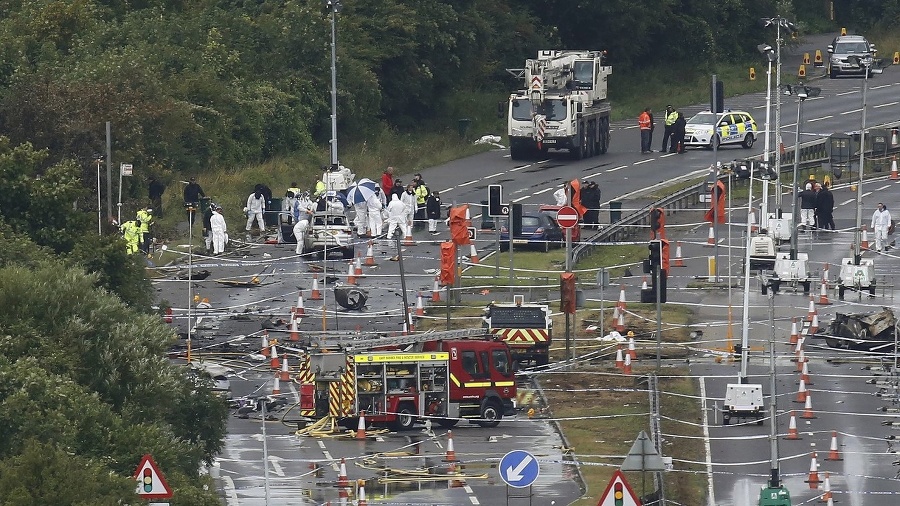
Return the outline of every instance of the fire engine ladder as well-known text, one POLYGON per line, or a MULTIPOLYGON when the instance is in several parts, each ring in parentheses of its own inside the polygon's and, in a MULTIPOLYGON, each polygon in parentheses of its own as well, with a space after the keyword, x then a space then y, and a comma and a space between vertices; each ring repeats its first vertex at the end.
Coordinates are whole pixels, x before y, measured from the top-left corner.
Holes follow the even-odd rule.
POLYGON ((401 346, 441 340, 463 339, 473 337, 482 337, 488 335, 483 328, 469 328, 446 331, 440 331, 392 337, 362 337, 352 334, 340 335, 336 336, 332 333, 322 332, 314 335, 306 334, 309 339, 310 347, 319 349, 362 350, 380 347, 401 346))

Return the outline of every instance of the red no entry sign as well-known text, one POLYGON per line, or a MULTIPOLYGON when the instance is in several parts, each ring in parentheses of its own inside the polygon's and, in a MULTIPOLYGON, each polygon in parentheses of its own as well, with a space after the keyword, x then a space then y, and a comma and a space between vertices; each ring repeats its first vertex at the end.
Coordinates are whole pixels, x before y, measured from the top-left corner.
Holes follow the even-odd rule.
POLYGON ((577 225, 579 217, 577 210, 570 206, 563 206, 557 211, 557 215, 556 217, 557 221, 561 227, 566 229, 575 227, 577 225))

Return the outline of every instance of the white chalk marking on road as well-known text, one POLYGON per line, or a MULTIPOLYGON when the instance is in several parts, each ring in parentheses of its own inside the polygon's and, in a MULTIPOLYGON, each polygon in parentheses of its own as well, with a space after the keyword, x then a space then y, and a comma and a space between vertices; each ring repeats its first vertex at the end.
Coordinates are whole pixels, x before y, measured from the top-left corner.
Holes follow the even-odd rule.
POLYGON ((655 158, 650 158, 648 159, 642 160, 634 163, 635 166, 650 162, 655 160, 655 158))
POLYGON ((859 90, 850 90, 852 91, 849 91, 838 93, 834 96, 842 96, 859 92, 859 90))
POLYGON ((855 202, 855 199, 849 199, 845 201, 838 204, 842 206, 848 204, 852 202, 855 202))
POLYGON ((225 492, 226 506, 239 506, 239 501, 233 480, 228 476, 222 476, 224 491, 225 492))
POLYGON ((628 167, 627 165, 623 165, 610 169, 606 170, 607 173, 615 172, 619 170, 621 170, 628 167))
POLYGON ((899 103, 896 101, 893 102, 883 104, 875 105, 874 104, 873 108, 879 108, 891 106, 896 105, 899 103))
POLYGON ((806 121, 811 122, 813 122, 822 120, 829 119, 833 117, 833 115, 826 115, 826 116, 810 119, 806 121))
POLYGON ((467 186, 475 183, 481 181, 481 178, 480 178, 468 182, 459 184, 458 186, 461 187, 467 186))
POLYGON ((711 457, 711 450, 708 417, 706 416, 707 408, 707 399, 706 392, 705 377, 701 376, 699 382, 700 386, 701 404, 701 409, 704 413, 703 420, 704 448, 706 455, 706 465, 708 485, 708 506, 715 506, 715 501, 713 475, 713 471, 711 457))
POLYGON ((855 109, 839 113, 842 115, 854 114, 859 112, 863 109, 859 108, 857 109, 855 109))

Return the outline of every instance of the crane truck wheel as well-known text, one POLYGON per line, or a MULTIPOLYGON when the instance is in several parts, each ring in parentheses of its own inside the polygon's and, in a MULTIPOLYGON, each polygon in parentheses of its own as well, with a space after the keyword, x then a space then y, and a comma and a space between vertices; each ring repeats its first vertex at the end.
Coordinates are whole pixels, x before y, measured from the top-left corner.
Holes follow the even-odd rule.
POLYGON ((409 403, 401 403, 398 408, 397 420, 393 424, 393 428, 397 431, 404 431, 413 429, 416 422, 415 409, 413 405, 409 403))
POLYGON ((599 154, 606 154, 610 143, 610 138, 609 121, 608 117, 601 118, 600 131, 600 141, 599 154))
POLYGON ((502 417, 502 413, 496 402, 490 399, 486 399, 483 403, 481 409, 481 418, 474 422, 482 427, 495 427, 499 424, 502 417))

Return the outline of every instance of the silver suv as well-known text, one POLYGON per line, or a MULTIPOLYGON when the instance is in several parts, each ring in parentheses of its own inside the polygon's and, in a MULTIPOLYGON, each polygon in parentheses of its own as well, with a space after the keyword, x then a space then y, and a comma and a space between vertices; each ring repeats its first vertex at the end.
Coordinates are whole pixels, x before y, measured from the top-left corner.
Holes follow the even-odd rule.
POLYGON ((866 71, 864 66, 860 65, 858 61, 854 61, 847 57, 854 56, 858 56, 864 58, 874 58, 877 52, 875 46, 867 41, 863 36, 855 35, 837 36, 832 43, 827 46, 827 51, 830 55, 828 69, 829 73, 829 77, 833 79, 840 75, 850 74, 859 75, 863 75, 866 71))

